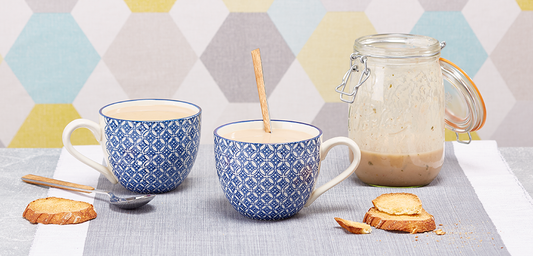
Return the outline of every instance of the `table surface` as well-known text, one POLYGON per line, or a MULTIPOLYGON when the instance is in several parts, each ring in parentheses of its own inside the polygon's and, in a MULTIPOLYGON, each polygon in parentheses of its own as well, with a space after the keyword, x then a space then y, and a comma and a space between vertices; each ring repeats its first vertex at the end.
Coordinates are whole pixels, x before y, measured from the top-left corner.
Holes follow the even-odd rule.
MULTIPOLYGON (((28 255, 37 229, 38 225, 29 225, 27 221, 20 216, 27 203, 38 198, 46 197, 49 190, 36 186, 29 186, 22 182, 13 182, 20 181, 20 177, 29 173, 49 177, 53 176, 59 157, 61 153, 61 149, 10 149, 2 148, 0 151, 0 170, 2 177, 0 181, 1 190, 0 191, 3 201, 3 207, 0 207, 0 219, 4 226, 0 231, 0 237, 2 241, 0 244, 0 249, 1 255, 28 255)), ((501 154, 507 162, 509 166, 529 195, 533 198, 533 168, 531 164, 533 157, 533 148, 499 148, 501 154)))

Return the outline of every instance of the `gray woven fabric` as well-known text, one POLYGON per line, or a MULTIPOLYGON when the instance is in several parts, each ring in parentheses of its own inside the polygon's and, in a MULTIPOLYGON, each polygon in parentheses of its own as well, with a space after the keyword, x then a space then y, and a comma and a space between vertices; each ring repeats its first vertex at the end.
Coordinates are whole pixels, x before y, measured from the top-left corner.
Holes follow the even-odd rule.
MULTIPOLYGON (((224 196, 217 178, 212 145, 202 145, 194 167, 188 178, 175 190, 158 196, 149 204, 135 211, 122 210, 107 204, 105 196, 98 196, 94 203, 98 217, 90 223, 84 251, 84 255, 359 255, 456 255, 509 255, 499 235, 455 158, 452 143, 446 143, 446 159, 440 174, 430 185, 419 188, 389 188, 373 187, 363 184, 354 175, 318 198, 313 204, 291 218, 279 221, 260 221, 248 219, 235 211, 224 196), (434 233, 411 234, 374 229, 370 235, 354 235, 339 227, 333 217, 338 217, 361 222, 365 213, 372 205, 371 200, 382 194, 392 192, 408 192, 418 194, 426 211, 435 216, 437 224, 447 234, 439 236, 434 233)), ((321 185, 338 174, 348 166, 347 148, 337 147, 330 151, 323 164, 317 185, 321 185)), ((131 194, 119 185, 112 185, 101 175, 98 188, 114 191, 118 194, 131 194)))
POLYGON ((507 147, 503 148, 500 148, 500 151, 512 170, 528 193, 533 197, 533 174, 531 164, 530 162, 533 157, 533 148, 519 147, 511 148, 513 147, 507 147))
POLYGON ((29 185, 21 181, 22 175, 31 174, 52 177, 56 167, 57 162, 62 149, 42 149, 0 148, 0 198, 2 198, 2 205, 0 208, 0 220, 2 223, 2 228, 0 228, 0 255, 4 256, 13 255, 28 255, 35 233, 37 229, 37 225, 30 224, 22 215, 28 203, 39 198, 46 197, 48 190, 38 186, 29 185))

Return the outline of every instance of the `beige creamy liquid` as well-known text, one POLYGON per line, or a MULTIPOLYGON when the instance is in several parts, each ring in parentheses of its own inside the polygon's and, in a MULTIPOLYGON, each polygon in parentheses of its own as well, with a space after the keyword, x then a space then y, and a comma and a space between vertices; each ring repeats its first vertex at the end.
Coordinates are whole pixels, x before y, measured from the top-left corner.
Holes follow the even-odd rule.
POLYGON ((268 133, 261 129, 249 129, 245 130, 241 130, 225 134, 220 135, 225 138, 243 142, 264 143, 283 143, 300 141, 309 139, 315 137, 307 133, 299 131, 286 129, 276 129, 272 130, 272 133, 268 133))
POLYGON ((104 113, 106 115, 113 118, 126 120, 143 121, 156 121, 177 119, 187 117, 195 114, 199 111, 197 111, 173 105, 148 105, 146 106, 129 106, 110 110, 104 113))
POLYGON ((368 184, 374 185, 398 187, 417 186, 421 186, 429 184, 438 174, 442 166, 444 159, 444 151, 442 147, 441 149, 425 153, 403 154, 385 154, 365 151, 361 150, 361 161, 359 166, 355 172, 358 178, 362 181, 368 184))

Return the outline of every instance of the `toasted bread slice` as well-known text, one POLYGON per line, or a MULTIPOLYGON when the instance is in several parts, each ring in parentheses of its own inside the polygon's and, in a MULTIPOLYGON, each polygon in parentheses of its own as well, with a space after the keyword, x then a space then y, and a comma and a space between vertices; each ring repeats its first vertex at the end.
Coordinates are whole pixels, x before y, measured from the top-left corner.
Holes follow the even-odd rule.
POLYGON ((382 212, 378 210, 373 206, 365 215, 363 221, 364 222, 374 227, 385 230, 393 230, 413 233, 420 233, 434 230, 436 227, 435 221, 433 216, 428 213, 422 208, 420 214, 408 215, 395 215, 382 212))
POLYGON ((335 219, 339 225, 348 231, 355 234, 367 234, 371 233, 371 226, 364 223, 361 223, 343 219, 335 217, 335 219))
POLYGON ((23 213, 23 217, 30 221, 31 223, 56 224, 62 225, 65 224, 75 224, 84 222, 96 218, 97 215, 92 204, 84 202, 54 197, 49 197, 47 198, 43 198, 30 202, 23 213))
POLYGON ((387 194, 383 194, 372 200, 374 207, 379 211, 394 215, 417 214, 421 213, 422 208, 422 204, 420 199, 416 195, 409 193, 389 193, 387 194))

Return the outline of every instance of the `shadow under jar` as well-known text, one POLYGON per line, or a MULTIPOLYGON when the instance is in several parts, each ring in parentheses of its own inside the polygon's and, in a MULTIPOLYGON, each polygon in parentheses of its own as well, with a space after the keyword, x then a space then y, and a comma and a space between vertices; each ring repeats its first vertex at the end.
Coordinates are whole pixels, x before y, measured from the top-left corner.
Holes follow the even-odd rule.
POLYGON ((467 133, 479 129, 484 123, 486 112, 482 98, 469 77, 454 64, 440 57, 440 51, 446 45, 431 37, 402 34, 383 34, 362 37, 355 41, 354 52, 350 57, 350 69, 343 78, 343 83, 336 88, 337 92, 341 93, 341 100, 350 104, 348 122, 349 137, 357 143, 361 150, 361 162, 355 173, 360 180, 370 185, 400 187, 410 187, 423 186, 431 183, 440 171, 444 161, 445 129, 446 125, 456 133, 467 133), (347 84, 351 91, 345 92, 347 84), (443 83, 443 77, 450 82, 443 83))

